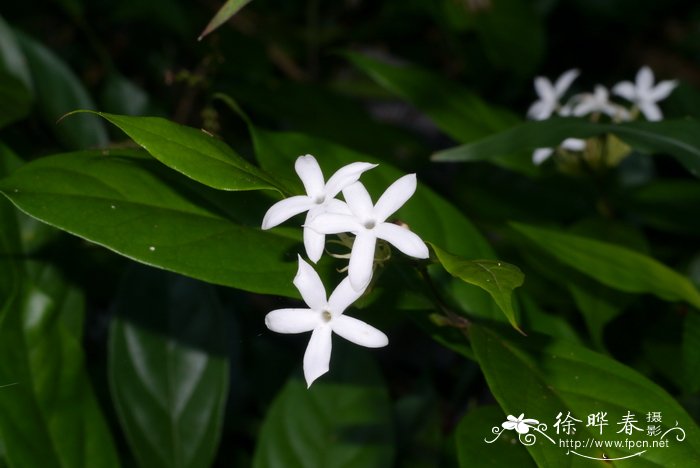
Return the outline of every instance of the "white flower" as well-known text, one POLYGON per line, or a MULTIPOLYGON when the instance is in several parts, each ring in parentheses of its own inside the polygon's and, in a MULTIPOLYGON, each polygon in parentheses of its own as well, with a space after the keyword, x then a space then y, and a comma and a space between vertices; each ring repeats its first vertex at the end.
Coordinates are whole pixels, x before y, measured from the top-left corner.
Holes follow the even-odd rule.
POLYGON ((621 106, 614 103, 609 100, 609 92, 603 85, 596 85, 593 93, 586 93, 575 96, 572 100, 574 103, 572 109, 572 114, 577 117, 581 117, 593 113, 601 113, 622 120, 629 120, 629 112, 621 106))
POLYGON ((663 116, 659 108, 656 103, 668 97, 678 84, 677 80, 668 80, 660 82, 654 87, 654 76, 652 71, 649 67, 645 66, 638 71, 636 78, 636 83, 625 81, 619 83, 613 87, 613 93, 622 97, 634 103, 649 121, 657 121, 661 120, 663 116))
POLYGON ((390 185, 374 206, 369 194, 360 181, 350 185, 343 190, 343 195, 352 214, 335 214, 329 213, 318 215, 306 226, 322 234, 335 234, 349 232, 355 235, 349 263, 349 277, 352 287, 357 291, 365 289, 371 281, 375 249, 377 239, 382 239, 393 245, 406 255, 418 258, 429 258, 429 251, 424 242, 415 234, 408 229, 386 221, 388 217, 398 210, 415 192, 417 183, 415 174, 410 174, 400 178, 390 185))
POLYGON ((358 345, 374 348, 382 347, 388 345, 388 338, 384 333, 361 321, 343 314, 346 308, 358 299, 363 293, 352 288, 347 277, 340 283, 327 301, 324 286, 315 270, 299 256, 299 267, 294 282, 309 309, 280 309, 269 312, 265 319, 266 326, 271 330, 280 333, 295 333, 313 331, 304 355, 303 366, 306 381, 308 387, 319 377, 328 371, 332 347, 332 332, 358 345))
POLYGON ((539 99, 532 104, 527 113, 528 117, 535 120, 543 120, 549 118, 553 112, 559 108, 561 98, 566 92, 575 79, 579 76, 579 71, 575 69, 571 69, 564 73, 559 77, 554 85, 546 77, 536 77, 534 81, 535 89, 538 95, 539 99))
MULTIPOLYGON (((560 145, 561 148, 571 151, 583 151, 586 146, 586 141, 582 139, 572 138, 566 138, 560 145)), ((533 153, 532 157, 534 165, 540 165, 553 154, 555 148, 537 148, 533 153)))
POLYGON ((524 419, 524 412, 516 418, 514 416, 510 415, 507 416, 507 421, 502 423, 502 427, 507 430, 511 430, 515 429, 519 434, 527 434, 531 426, 536 426, 540 422, 534 419, 524 419))
MULTIPOLYGON (((315 216, 325 212, 333 212, 348 213, 345 203, 334 198, 342 189, 358 180, 362 173, 377 166, 377 165, 364 162, 357 162, 346 165, 337 171, 324 184, 324 178, 321 170, 315 158, 311 154, 298 157, 295 163, 295 169, 305 188, 307 195, 293 196, 280 201, 275 204, 266 212, 262 224, 262 229, 269 229, 278 225, 296 215, 308 211, 305 223, 309 223, 315 216)), ((317 262, 322 255, 325 243, 325 236, 313 230, 305 228, 303 234, 305 248, 308 256, 313 262, 317 262)))

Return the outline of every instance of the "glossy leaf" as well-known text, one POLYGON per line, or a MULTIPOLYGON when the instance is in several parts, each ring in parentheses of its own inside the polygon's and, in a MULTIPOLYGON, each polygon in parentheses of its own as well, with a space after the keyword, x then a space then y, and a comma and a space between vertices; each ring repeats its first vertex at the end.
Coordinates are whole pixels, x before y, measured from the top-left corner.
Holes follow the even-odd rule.
MULTIPOLYGON (((650 448, 635 458, 635 466, 689 466, 700 462, 700 430, 693 420, 677 402, 660 387, 635 371, 612 359, 571 343, 537 335, 523 337, 507 330, 502 331, 474 324, 470 330, 471 343, 492 393, 505 413, 517 416, 522 413, 548 425, 546 432, 552 439, 599 440, 623 440, 627 437, 616 424, 629 411, 636 415, 639 426, 650 411, 661 412, 664 431, 678 424, 685 432, 685 440, 677 441, 673 432, 668 435, 669 448, 650 448), (577 420, 575 435, 557 434, 553 424, 559 412, 565 417, 569 411, 577 420), (586 427, 587 416, 600 411, 607 412, 608 424, 600 435, 598 427, 586 427)), ((577 457, 535 432, 537 441, 527 449, 539 466, 590 466, 591 460, 577 457)), ((581 448, 577 452, 589 456, 614 458, 628 456, 643 449, 605 448, 581 448)), ((606 466, 629 466, 630 460, 606 460, 606 466)), ((493 437, 489 428, 483 427, 484 437, 493 437)))
POLYGON ((517 266, 496 260, 469 260, 451 254, 435 245, 431 244, 439 262, 451 275, 467 283, 475 285, 488 292, 511 324, 515 328, 519 330, 518 319, 512 305, 512 291, 523 284, 524 276, 522 272, 517 266))
MULTIPOLYGON (((228 208, 238 206, 233 215, 212 203, 207 197, 238 195, 210 190, 192 183, 140 152, 121 150, 71 153, 42 158, 27 164, 0 182, 0 191, 23 211, 38 219, 139 261, 207 281, 256 292, 298 297, 298 293, 290 281, 296 270, 297 241, 284 235, 266 232, 231 221, 236 211, 244 212, 252 199, 229 201, 228 208)), ((261 207, 258 222, 264 212, 261 207)))
POLYGON ((475 142, 438 152, 431 157, 435 161, 474 161, 489 160, 505 154, 510 154, 525 150, 531 151, 537 148, 552 147, 558 146, 563 140, 570 137, 579 138, 586 138, 611 132, 639 152, 650 154, 660 153, 672 155, 695 176, 700 178, 700 123, 691 119, 685 120, 653 122, 633 122, 621 124, 598 124, 580 119, 557 119, 527 122, 510 129, 475 142))
MULTIPOLYGON (((361 161, 380 164, 379 166, 363 174, 362 181, 376 201, 388 186, 404 174, 399 170, 384 162, 322 139, 296 133, 284 133, 267 131, 251 126, 257 158, 263 168, 287 184, 292 192, 301 193, 301 184, 293 169, 295 159, 300 155, 310 153, 315 154, 326 178, 339 168, 352 162, 361 161)), ((470 221, 456 208, 419 181, 416 194, 392 217, 403 221, 424 240, 441 245, 458 255, 468 258, 493 258, 494 254, 490 246, 470 221)), ((438 278, 450 292, 453 297, 472 313, 501 321, 503 316, 491 299, 484 291, 460 281, 447 278, 438 278)))
POLYGON ((0 18, 0 69, 12 75, 21 81, 27 90, 33 91, 33 84, 27 61, 11 27, 1 15, 0 18))
POLYGON ((273 181, 262 171, 234 152, 226 143, 200 130, 178 124, 160 117, 138 117, 95 112, 100 116, 117 126, 154 157, 171 168, 199 182, 217 189, 235 191, 266 189, 276 189, 273 181))
POLYGON ((460 468, 499 468, 507 466, 524 468, 537 466, 524 447, 518 443, 515 431, 508 432, 501 436, 494 443, 488 443, 484 440, 491 440, 495 437, 491 432, 492 427, 501 428, 500 424, 506 419, 502 409, 495 406, 483 406, 471 409, 462 417, 456 429, 455 439, 460 468))
POLYGON ((223 24, 236 14, 240 10, 252 0, 227 0, 225 4, 221 6, 221 7, 207 25, 198 38, 200 40, 212 32, 223 24))
POLYGON ((320 378, 308 390, 302 378, 293 376, 278 394, 268 411, 259 434, 253 464, 254 468, 294 468, 298 467, 351 468, 384 468, 392 465, 394 454, 392 417, 389 396, 376 365, 366 352, 356 348, 344 350, 344 346, 338 346, 333 353, 330 373, 320 378))
MULTIPOLYGON (((21 282, 4 306, 4 318, 0 327, 0 351, 4 357, 0 362, 0 382, 11 385, 0 389, 0 430, 10 466, 72 467, 119 467, 119 459, 110 433, 92 389, 90 379, 85 369, 80 333, 83 309, 75 310, 83 302, 73 300, 74 294, 69 293, 65 283, 57 284, 59 276, 55 271, 48 275, 41 273, 35 279, 24 273, 21 282)), ((7 269, 6 261, 1 261, 0 269, 7 269)))
POLYGON ((94 109, 94 103, 82 83, 66 63, 45 46, 23 34, 17 33, 18 41, 26 57, 34 85, 36 96, 36 101, 47 126, 51 128, 63 145, 72 149, 80 149, 105 145, 108 140, 107 131, 103 124, 97 117, 85 114, 68 121, 56 122, 66 113, 80 108, 85 109, 94 109))
POLYGON ((0 128, 4 127, 10 124, 22 119, 28 115, 30 111, 32 102, 32 96, 21 81, 13 76, 4 71, 0 71, 0 128))
POLYGON ((567 265, 613 288, 632 293, 650 293, 668 301, 685 301, 700 309, 700 293, 687 278, 650 257, 620 246, 604 242, 549 229, 540 228, 512 222, 512 227, 542 249, 567 265))
POLYGON ((117 316, 112 323, 110 332, 108 370, 112 394, 120 421, 130 446, 140 466, 151 468, 178 468, 211 466, 219 441, 228 386, 227 336, 222 308, 211 286, 165 272, 140 267, 131 269, 122 285, 116 307, 117 316))

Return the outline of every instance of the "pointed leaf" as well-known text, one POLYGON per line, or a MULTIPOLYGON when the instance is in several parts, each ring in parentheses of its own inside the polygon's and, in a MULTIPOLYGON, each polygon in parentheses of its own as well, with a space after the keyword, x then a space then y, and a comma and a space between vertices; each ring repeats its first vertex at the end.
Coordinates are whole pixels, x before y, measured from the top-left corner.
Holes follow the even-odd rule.
POLYGON ((685 301, 700 309, 700 293, 694 286, 689 279, 650 257, 621 246, 549 229, 540 228, 518 223, 510 223, 513 228, 560 261, 612 288, 634 293, 650 293, 669 301, 685 301))
POLYGON ((229 199, 233 197, 257 195, 218 192, 196 184, 168 169, 141 152, 117 150, 70 153, 41 158, 25 165, 0 182, 0 191, 23 211, 47 223, 106 247, 135 260, 207 281, 252 291, 297 297, 298 293, 290 281, 296 270, 297 240, 276 233, 264 232, 257 227, 268 202, 261 206, 257 202, 252 205, 255 228, 233 222, 236 216, 245 217, 249 205, 258 199, 229 199), (217 201, 222 207, 213 204, 209 199, 217 201))
POLYGON ((221 7, 210 21, 198 38, 200 40, 215 30, 227 21, 252 0, 227 0, 225 4, 221 7))
POLYGON ((512 294, 514 289, 521 286, 524 281, 524 275, 517 266, 496 260, 468 260, 451 254, 431 243, 433 249, 439 261, 447 272, 467 283, 475 285, 489 293, 500 309, 514 328, 519 329, 517 317, 512 305, 512 294))
POLYGON ((142 468, 182 468, 211 466, 220 437, 228 385, 227 337, 222 308, 211 286, 161 271, 139 267, 129 271, 121 288, 116 307, 117 316, 110 329, 108 368, 111 389, 120 421, 132 451, 142 468))

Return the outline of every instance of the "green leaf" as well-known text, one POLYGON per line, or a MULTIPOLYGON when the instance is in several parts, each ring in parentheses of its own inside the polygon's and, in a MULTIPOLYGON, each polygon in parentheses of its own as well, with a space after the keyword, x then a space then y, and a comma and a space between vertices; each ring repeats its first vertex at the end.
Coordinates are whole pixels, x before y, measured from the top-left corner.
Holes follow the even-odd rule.
POLYGON ((587 138, 607 133, 614 134, 636 150, 646 154, 663 153, 674 157, 694 175, 700 178, 700 122, 689 120, 650 122, 632 122, 621 124, 598 124, 580 119, 555 118, 550 120, 527 122, 516 126, 510 129, 475 142, 438 152, 431 157, 435 161, 477 161, 493 159, 505 154, 511 154, 526 150, 558 146, 565 138, 587 138))
POLYGON ((515 312, 512 306, 512 294, 514 289, 522 285, 524 281, 524 275, 518 267, 498 260, 468 260, 451 254, 430 243, 441 265, 452 275, 467 283, 475 285, 488 292, 514 328, 520 330, 515 312))
POLYGON ((117 315, 110 329, 108 368, 111 391, 120 421, 130 446, 140 466, 152 468, 178 468, 211 466, 219 441, 228 386, 227 338, 223 310, 211 286, 164 272, 140 267, 129 270, 120 290, 116 306, 117 315))
POLYGON ((200 40, 215 30, 227 21, 252 0, 227 0, 225 4, 220 8, 202 32, 198 38, 200 40))
POLYGON ((508 111, 490 106, 474 94, 460 86, 426 70, 411 65, 395 66, 387 64, 357 53, 345 53, 346 57, 356 66, 368 74, 381 85, 427 114, 446 133, 458 141, 467 142, 509 128, 520 120, 508 111))
POLYGON ((632 293, 650 293, 669 301, 685 301, 700 309, 700 293, 687 278, 650 257, 629 249, 608 243, 549 229, 540 228, 518 223, 511 223, 512 227, 539 247, 565 264, 585 274, 610 287, 632 293))
POLYGON ((141 262, 211 282, 256 292, 299 297, 291 282, 296 270, 297 240, 281 234, 268 232, 236 223, 236 215, 245 218, 248 209, 254 210, 255 222, 259 223, 268 201, 261 208, 253 193, 242 194, 214 191, 193 182, 168 169, 141 152, 124 150, 69 153, 41 158, 25 165, 0 182, 0 191, 24 212, 49 224, 84 238, 141 262))
POLYGON ((32 102, 32 96, 21 81, 13 76, 3 71, 0 71, 0 128, 4 127, 22 119, 28 115, 30 111, 32 102))
POLYGON ((181 125, 160 117, 138 117, 94 112, 118 127, 154 157, 171 168, 197 181, 216 189, 235 191, 267 189, 273 190, 277 188, 268 175, 238 155, 224 142, 197 129, 181 125))
POLYGON ((94 109, 94 103, 82 83, 70 68, 48 48, 27 36, 18 32, 17 39, 26 57, 34 84, 37 104, 46 123, 53 131, 61 143, 72 150, 105 145, 108 141, 107 132, 103 124, 97 117, 89 115, 81 115, 69 121, 56 122, 68 112, 79 108, 86 109, 94 109))
POLYGON ((308 390, 302 378, 293 376, 278 394, 268 411, 259 434, 253 464, 254 468, 294 468, 298 467, 351 468, 383 468, 391 466, 394 456, 392 415, 389 397, 376 365, 366 352, 355 348, 346 350, 344 344, 334 348, 330 373, 321 377, 308 390))
MULTIPOLYGON (((3 309, 4 317, 0 326, 0 348, 3 358, 0 362, 0 382, 9 386, 0 389, 0 431, 4 444, 7 458, 11 466, 71 467, 119 467, 119 461, 112 438, 91 387, 90 379, 85 369, 80 332, 82 328, 82 302, 60 278, 55 270, 46 273, 47 267, 33 268, 35 279, 23 274, 23 280, 3 309)), ((7 268, 6 261, 0 261, 0 271, 7 268)))
MULTIPOLYGON (((568 449, 558 446, 558 440, 621 440, 638 437, 644 440, 646 432, 630 436, 617 432, 621 429, 617 424, 628 411, 636 415, 637 425, 645 428, 647 412, 661 412, 663 431, 677 424, 686 432, 685 440, 677 441, 674 432, 668 433, 669 448, 650 448, 634 459, 635 466, 691 466, 700 463, 700 429, 680 405, 661 388, 630 368, 614 360, 574 344, 549 337, 534 335, 523 337, 508 330, 502 331, 475 324, 470 329, 471 343, 493 395, 506 413, 517 416, 524 412, 526 418, 535 418, 549 427, 545 431, 557 444, 553 444, 536 431, 531 431, 537 440, 528 450, 539 466, 591 466, 591 461, 573 456, 568 449), (560 411, 563 419, 569 411, 579 422, 573 435, 557 434, 553 424, 560 411), (600 411, 607 412, 608 426, 604 426, 602 436, 598 427, 586 427, 587 416, 600 411)), ((577 452, 588 456, 614 458, 631 455, 644 449, 606 448, 580 448, 577 452)), ((630 460, 606 460, 606 466, 629 466, 630 460)), ((483 427, 483 436, 493 438, 490 427, 483 427)), ((494 421, 494 427, 502 421, 494 421)))
POLYGON ((697 371, 700 367, 700 348, 697 343, 700 343, 700 314, 690 313, 686 315, 683 326, 682 350, 684 375, 684 382, 688 393, 697 392, 700 388, 700 375, 697 371))
MULTIPOLYGON (((302 154, 315 153, 326 178, 330 177, 334 171, 349 163, 360 161, 379 164, 379 166, 363 174, 361 180, 376 200, 390 184, 403 175, 401 171, 382 161, 325 140, 297 133, 273 132, 250 126, 257 158, 263 168, 290 187, 292 193, 302 191, 301 185, 293 169, 296 158, 302 154)), ((424 240, 441 245, 458 255, 468 258, 491 258, 495 256, 489 244, 470 221, 456 208, 419 181, 416 193, 393 217, 403 221, 424 240)), ((471 313, 496 320, 502 320, 503 316, 488 295, 478 288, 448 277, 439 279, 454 298, 471 313)))
POLYGON ((27 90, 33 91, 33 84, 28 64, 24 54, 20 46, 10 25, 0 15, 0 69, 9 73, 22 82, 27 90))
POLYGON ((506 420, 503 411, 497 406, 491 405, 470 409, 460 421, 456 429, 455 437, 459 464, 460 468, 500 468, 505 466, 527 468, 536 466, 525 448, 518 443, 515 431, 506 432, 493 443, 487 443, 486 440, 492 440, 495 436, 490 433, 493 426, 500 428, 500 423, 506 420))

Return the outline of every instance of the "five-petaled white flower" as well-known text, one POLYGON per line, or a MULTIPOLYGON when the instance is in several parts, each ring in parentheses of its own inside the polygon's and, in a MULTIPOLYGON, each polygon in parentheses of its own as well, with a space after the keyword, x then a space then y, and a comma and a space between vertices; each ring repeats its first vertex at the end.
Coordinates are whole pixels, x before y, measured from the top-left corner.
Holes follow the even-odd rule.
MULTIPOLYGON (((583 151, 586 146, 586 141, 582 139, 572 138, 566 138, 559 146, 562 148, 571 151, 583 151)), ((554 148, 539 148, 534 151, 532 157, 534 165, 538 165, 541 164, 552 155, 555 150, 554 148)))
POLYGON ((579 71, 575 69, 571 69, 561 75, 553 85, 549 79, 540 76, 535 78, 534 83, 535 89, 538 95, 539 99, 532 104, 529 109, 527 114, 531 119, 538 120, 543 120, 549 118, 555 110, 560 109, 560 99, 566 92, 573 82, 579 76, 579 71))
POLYGON ((634 103, 649 121, 657 121, 661 120, 663 116, 657 104, 656 103, 668 97, 678 84, 677 80, 670 80, 662 81, 654 86, 654 76, 652 70, 648 67, 644 66, 637 73, 635 83, 628 81, 624 81, 619 83, 613 87, 613 93, 618 95, 634 103))
POLYGON ((364 292, 352 288, 347 277, 341 282, 327 299, 324 285, 315 270, 299 256, 298 272, 293 281, 309 309, 280 309, 269 312, 265 319, 266 326, 271 330, 280 333, 295 333, 313 331, 304 355, 303 366, 306 381, 308 387, 320 376, 328 371, 332 347, 332 332, 358 345, 374 348, 382 347, 388 344, 387 336, 375 328, 357 319, 344 315, 345 309, 359 298, 364 292))
POLYGON ((524 412, 516 418, 514 416, 510 415, 507 416, 507 421, 502 423, 502 427, 507 430, 511 430, 515 429, 519 434, 527 434, 531 426, 535 426, 539 424, 539 421, 534 419, 524 419, 524 412))
POLYGON ((572 109, 572 114, 577 117, 581 117, 591 114, 599 114, 601 113, 620 120, 629 120, 629 113, 621 106, 614 103, 609 100, 609 92, 603 85, 596 85, 593 93, 586 93, 575 96, 572 100, 575 102, 572 109))
POLYGON ((429 252, 425 243, 415 234, 408 229, 386 221, 388 217, 398 210, 415 192, 417 183, 415 174, 409 174, 400 178, 389 186, 374 206, 368 192, 360 182, 356 182, 343 189, 343 195, 352 214, 323 213, 317 216, 306 226, 322 234, 336 234, 349 232, 355 235, 350 258, 348 271, 351 286, 357 291, 364 290, 368 285, 372 277, 375 248, 377 239, 383 239, 405 254, 414 257, 424 259, 429 257, 429 252))
MULTIPOLYGON (((307 195, 293 196, 280 201, 273 205, 265 214, 262 224, 262 229, 269 229, 280 224, 293 216, 308 211, 305 223, 309 223, 313 218, 322 213, 329 212, 347 213, 347 207, 345 203, 335 198, 338 193, 347 186, 357 181, 362 173, 377 166, 377 165, 364 162, 357 162, 346 165, 337 171, 324 184, 324 178, 321 170, 315 158, 311 154, 298 157, 295 163, 295 169, 303 184, 307 195)), ((305 248, 308 256, 314 263, 318 261, 322 255, 325 243, 325 236, 313 230, 305 228, 303 234, 305 248)))

